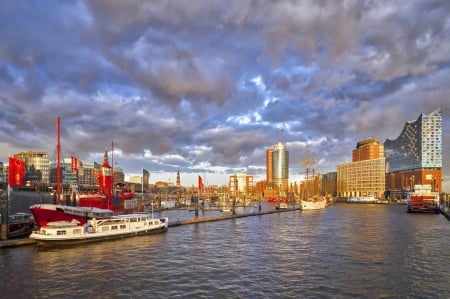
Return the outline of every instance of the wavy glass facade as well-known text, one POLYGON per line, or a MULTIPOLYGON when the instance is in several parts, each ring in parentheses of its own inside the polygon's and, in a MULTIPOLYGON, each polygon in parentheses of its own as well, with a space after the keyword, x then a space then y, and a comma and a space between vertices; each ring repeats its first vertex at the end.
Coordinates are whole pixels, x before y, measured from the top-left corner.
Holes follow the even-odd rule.
POLYGON ((442 109, 439 108, 428 115, 423 114, 415 121, 406 123, 401 133, 397 139, 393 140, 387 139, 384 144, 386 163, 386 173, 394 172, 411 171, 427 168, 429 169, 442 167, 442 109))
POLYGON ((442 109, 438 108, 429 114, 421 114, 417 120, 406 123, 400 135, 394 140, 387 139, 384 144, 385 155, 386 159, 386 189, 398 198, 404 197, 406 192, 415 184, 431 184, 436 191, 441 192, 442 164, 442 109))

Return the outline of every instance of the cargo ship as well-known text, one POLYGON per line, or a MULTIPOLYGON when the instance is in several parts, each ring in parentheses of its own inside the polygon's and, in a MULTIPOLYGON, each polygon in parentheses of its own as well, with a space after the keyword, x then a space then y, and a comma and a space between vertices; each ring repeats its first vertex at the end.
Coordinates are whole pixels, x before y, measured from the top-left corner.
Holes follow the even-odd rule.
POLYGON ((423 185, 417 184, 419 185, 415 185, 413 190, 407 194, 407 198, 406 202, 407 206, 407 213, 416 212, 423 212, 440 213, 439 204, 439 193, 432 190, 432 185, 423 185))

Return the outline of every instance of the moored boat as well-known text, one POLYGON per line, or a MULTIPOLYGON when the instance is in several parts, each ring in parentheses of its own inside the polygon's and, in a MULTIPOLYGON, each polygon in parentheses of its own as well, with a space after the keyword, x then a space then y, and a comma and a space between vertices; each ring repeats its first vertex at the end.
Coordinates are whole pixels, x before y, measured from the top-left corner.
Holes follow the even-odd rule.
POLYGON ((314 196, 310 198, 309 198, 306 200, 301 200, 300 203, 300 209, 303 210, 313 210, 324 209, 327 205, 327 200, 325 197, 319 196, 314 196))
POLYGON ((407 206, 407 213, 414 212, 431 212, 436 214, 440 213, 439 202, 439 193, 432 190, 432 185, 423 185, 419 184, 414 186, 414 190, 408 193, 406 202, 407 206))
POLYGON ((306 179, 304 183, 303 182, 304 192, 302 195, 303 198, 300 201, 300 210, 314 210, 323 209, 328 206, 328 201, 326 197, 320 194, 321 190, 321 182, 322 178, 320 173, 315 174, 315 169, 314 164, 316 163, 314 158, 306 158, 302 163, 306 168, 306 179), (310 178, 309 174, 311 170, 312 175, 310 178), (309 165, 313 166, 310 170, 309 165))
MULTIPOLYGON (((96 192, 88 194, 77 194, 74 203, 75 206, 56 204, 41 204, 31 206, 30 211, 33 215, 38 226, 45 226, 48 222, 69 221, 76 220, 81 226, 88 220, 94 218, 102 218, 120 214, 129 214, 138 212, 142 208, 139 204, 138 200, 135 196, 135 193, 125 188, 119 191, 114 192, 113 171, 113 167, 110 166, 107 151, 105 151, 103 162, 97 172, 97 178, 98 188, 96 192)), ((57 121, 58 131, 58 144, 57 149, 60 150, 59 137, 59 128, 60 122, 58 117, 57 121)), ((57 187, 59 199, 61 195, 59 191, 61 184, 60 178, 58 178, 57 187)), ((57 174, 61 172, 60 167, 58 162, 57 174)))
POLYGON ((26 213, 17 213, 9 215, 8 228, 8 232, 7 234, 8 238, 13 238, 26 236, 31 234, 32 230, 34 229, 35 223, 34 219, 32 214, 26 213))
POLYGON ((74 245, 111 239, 114 239, 146 234, 161 233, 167 231, 168 225, 168 217, 153 218, 151 214, 142 213, 140 214, 125 214, 102 219, 89 219, 85 224, 81 225, 76 221, 63 221, 49 222, 46 226, 42 227, 38 230, 33 231, 29 238, 37 241, 38 246, 45 247, 74 245))
POLYGON ((76 222, 82 225, 86 223, 89 219, 97 218, 98 219, 107 218, 113 216, 113 211, 108 209, 103 209, 87 207, 76 207, 63 205, 51 204, 34 204, 29 209, 32 214, 37 225, 41 227, 45 227, 49 222, 56 222, 60 221, 71 222, 76 222))

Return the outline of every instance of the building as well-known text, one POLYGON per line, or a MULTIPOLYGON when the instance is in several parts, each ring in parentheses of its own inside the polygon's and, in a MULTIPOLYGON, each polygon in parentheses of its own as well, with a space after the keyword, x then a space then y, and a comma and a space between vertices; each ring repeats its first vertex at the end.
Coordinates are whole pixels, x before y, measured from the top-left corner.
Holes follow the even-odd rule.
POLYGON ((229 192, 231 196, 236 196, 247 195, 245 196, 253 195, 254 191, 254 189, 253 176, 249 176, 245 173, 237 173, 237 174, 229 177, 229 192))
POLYGON ((270 148, 266 150, 266 183, 267 185, 271 185, 273 182, 273 158, 272 156, 273 152, 273 148, 270 148))
POLYGON ((378 139, 374 138, 368 138, 358 142, 356 147, 352 152, 352 161, 355 162, 372 159, 375 159, 384 157, 384 146, 380 143, 378 139))
POLYGON ((369 138, 358 142, 356 147, 352 152, 352 162, 348 162, 337 166, 337 195, 340 197, 373 197, 379 199, 384 198, 385 184, 385 159, 383 155, 383 145, 380 145, 379 140, 375 138, 369 138))
POLYGON ((335 197, 337 194, 337 172, 330 172, 323 175, 322 176, 321 190, 321 194, 324 194, 328 196, 335 197))
POLYGON ((286 196, 289 190, 289 153, 286 149, 285 145, 279 142, 273 147, 272 156, 272 184, 277 187, 281 194, 280 195, 286 196))
POLYGON ((386 189, 389 196, 397 198, 404 198, 407 191, 411 190, 415 184, 431 184, 433 190, 440 192, 443 190, 441 185, 442 177, 442 109, 438 108, 429 114, 421 114, 416 121, 406 122, 401 133, 397 138, 392 140, 387 139, 384 144, 384 148, 386 160, 386 189))
POLYGON ((21 152, 14 155, 13 157, 21 160, 25 162, 26 169, 25 172, 25 182, 36 183, 49 183, 50 173, 50 165, 48 156, 49 155, 45 152, 24 151, 26 152, 21 152))

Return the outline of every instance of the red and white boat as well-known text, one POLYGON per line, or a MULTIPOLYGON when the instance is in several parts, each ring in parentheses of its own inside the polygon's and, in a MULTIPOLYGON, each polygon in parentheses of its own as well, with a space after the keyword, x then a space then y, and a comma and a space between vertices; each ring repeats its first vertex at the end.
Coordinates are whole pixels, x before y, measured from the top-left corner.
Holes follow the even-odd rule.
MULTIPOLYGON (((59 204, 38 204, 30 206, 30 211, 34 218, 37 225, 41 226, 45 226, 50 222, 56 222, 61 221, 74 222, 79 225, 83 225, 89 220, 95 218, 106 218, 115 215, 135 213, 139 211, 139 204, 134 192, 130 192, 126 190, 117 191, 113 196, 113 168, 109 164, 107 151, 105 151, 104 158, 100 172, 97 178, 98 188, 97 192, 93 194, 77 194, 76 206, 63 205, 59 204)), ((58 132, 58 161, 59 159, 59 151, 60 147, 59 138, 59 127, 60 121, 58 116, 57 120, 58 132)), ((58 187, 61 184, 59 176, 58 178, 58 187)), ((59 166, 59 162, 57 173, 60 173, 59 166)), ((57 188, 59 193, 60 187, 57 188)))
POLYGON ((407 213, 414 212, 430 212, 438 214, 440 213, 439 202, 439 193, 434 191, 431 185, 419 184, 414 186, 414 190, 408 193, 406 202, 407 204, 407 213))

